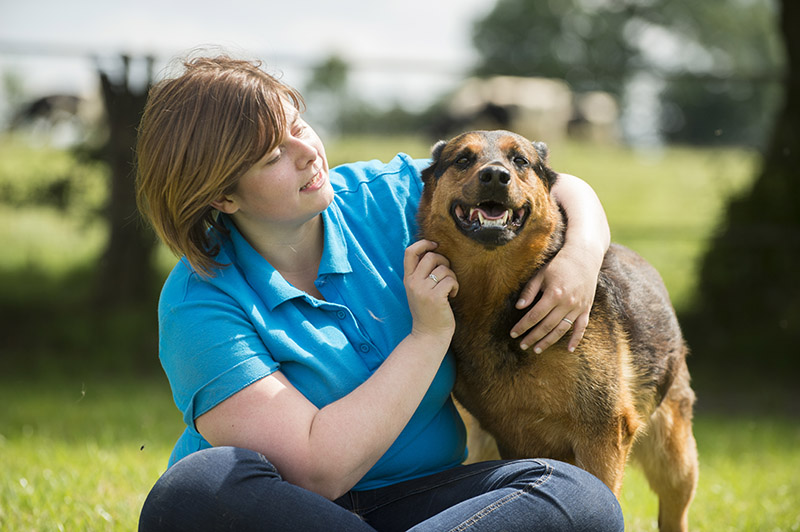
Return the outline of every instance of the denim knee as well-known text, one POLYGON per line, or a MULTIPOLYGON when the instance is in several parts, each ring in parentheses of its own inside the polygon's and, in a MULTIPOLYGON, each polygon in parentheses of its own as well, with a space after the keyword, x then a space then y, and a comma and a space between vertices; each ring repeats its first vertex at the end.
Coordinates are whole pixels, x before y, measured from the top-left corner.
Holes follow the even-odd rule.
POLYGON ((608 531, 619 532, 624 531, 624 522, 621 508, 618 500, 611 490, 599 479, 582 469, 569 464, 552 460, 538 460, 552 466, 552 475, 559 481, 558 502, 563 520, 563 524, 555 526, 554 530, 582 530, 596 532, 608 531))
POLYGON ((165 472, 150 491, 141 512, 139 526, 139 531, 162 530, 194 530, 197 523, 207 518, 213 520, 213 514, 231 507, 231 501, 226 500, 237 493, 235 486, 245 472, 257 468, 259 475, 272 476, 276 479, 280 479, 278 472, 262 455, 253 451, 231 447, 215 447, 196 452, 182 459, 165 472))
POLYGON ((268 530, 272 532, 337 532, 374 531, 351 512, 317 494, 285 481, 271 463, 261 454, 245 449, 230 447, 216 447, 193 453, 172 466, 157 482, 148 496, 141 513, 139 527, 140 532, 165 531, 191 531, 195 532, 228 530, 240 532, 268 530))

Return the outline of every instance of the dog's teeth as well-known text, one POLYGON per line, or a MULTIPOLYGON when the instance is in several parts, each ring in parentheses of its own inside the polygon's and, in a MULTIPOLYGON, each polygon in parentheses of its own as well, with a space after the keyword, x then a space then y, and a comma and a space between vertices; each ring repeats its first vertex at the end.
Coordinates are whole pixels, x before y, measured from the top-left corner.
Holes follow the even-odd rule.
POLYGON ((512 211, 510 209, 506 211, 498 218, 493 218, 487 219, 485 214, 481 209, 472 207, 469 211, 469 220, 471 221, 478 220, 480 226, 499 227, 503 227, 507 226, 513 215, 512 211))

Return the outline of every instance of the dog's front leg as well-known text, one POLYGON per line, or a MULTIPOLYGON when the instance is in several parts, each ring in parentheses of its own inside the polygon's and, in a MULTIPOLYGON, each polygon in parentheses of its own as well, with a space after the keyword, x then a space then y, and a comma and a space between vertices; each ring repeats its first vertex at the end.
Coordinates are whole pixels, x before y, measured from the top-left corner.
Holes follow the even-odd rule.
POLYGON ((595 434, 587 434, 581 443, 575 445, 575 464, 591 473, 605 483, 619 499, 623 481, 625 467, 633 445, 635 432, 639 425, 636 414, 632 416, 621 414, 608 426, 603 435, 599 437, 595 434))

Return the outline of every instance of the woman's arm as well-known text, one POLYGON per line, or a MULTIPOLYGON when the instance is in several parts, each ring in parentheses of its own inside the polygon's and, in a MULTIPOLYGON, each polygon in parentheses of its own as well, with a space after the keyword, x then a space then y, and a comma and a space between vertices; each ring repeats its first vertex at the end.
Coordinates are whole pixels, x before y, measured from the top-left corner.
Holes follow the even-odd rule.
POLYGON ((564 245, 551 262, 527 283, 516 306, 521 309, 530 305, 540 291, 543 296, 511 330, 511 336, 517 338, 530 330, 520 343, 523 350, 534 345, 534 351, 538 353, 554 344, 572 327, 573 332, 568 345, 570 351, 574 350, 582 338, 588 322, 596 288, 598 275, 605 254, 610 244, 610 231, 603 207, 593 189, 581 179, 567 174, 560 174, 551 192, 556 201, 565 210, 568 221, 564 245), (564 320, 571 320, 573 326, 564 320))
POLYGON ((354 486, 388 449, 413 415, 438 371, 449 345, 455 326, 449 300, 458 290, 456 279, 445 257, 432 252, 436 244, 421 240, 409 247, 405 255, 405 284, 413 319, 412 331, 394 350, 370 378, 346 396, 320 409, 311 404, 279 371, 258 381, 237 393, 196 419, 197 430, 214 446, 230 445, 253 449, 265 455, 286 480, 332 499, 337 498, 354 486), (438 282, 428 277, 433 272, 438 282))

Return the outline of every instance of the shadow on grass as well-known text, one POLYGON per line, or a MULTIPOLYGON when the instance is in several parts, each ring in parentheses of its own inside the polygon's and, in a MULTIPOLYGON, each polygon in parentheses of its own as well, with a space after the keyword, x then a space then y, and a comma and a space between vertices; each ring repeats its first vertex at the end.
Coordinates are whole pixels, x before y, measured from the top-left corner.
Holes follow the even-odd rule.
POLYGON ((88 372, 99 375, 128 374, 152 375, 160 372, 157 347, 157 288, 146 298, 150 303, 141 306, 111 308, 98 306, 92 302, 93 271, 86 269, 55 276, 33 269, 23 271, 3 272, 0 278, 0 320, 3 330, 3 348, 0 357, 0 370, 5 375, 15 375, 21 378, 41 378, 65 376, 88 372))

